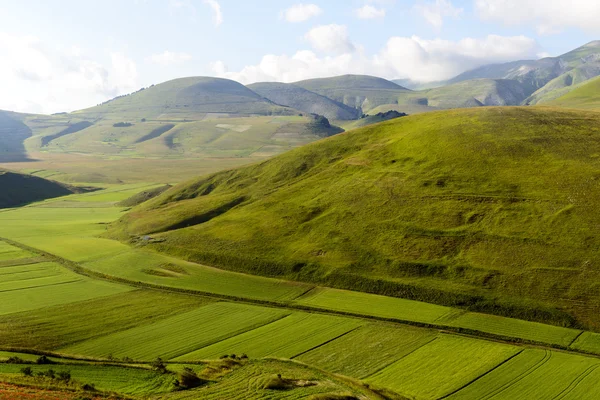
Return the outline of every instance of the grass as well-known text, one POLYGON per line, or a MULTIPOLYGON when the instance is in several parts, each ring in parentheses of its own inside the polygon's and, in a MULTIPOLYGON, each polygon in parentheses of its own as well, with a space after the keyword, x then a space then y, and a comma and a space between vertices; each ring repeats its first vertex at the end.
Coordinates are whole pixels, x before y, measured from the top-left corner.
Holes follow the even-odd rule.
POLYGON ((422 302, 383 296, 373 295, 365 293, 347 291, 332 289, 320 289, 310 293, 306 296, 297 300, 298 304, 306 305, 320 308, 346 312, 363 315, 368 315, 393 319, 426 323, 435 323, 440 319, 455 314, 458 310, 447 307, 439 306, 422 302))
POLYGON ((5 292, 0 292, 0 315, 16 313, 44 308, 64 304, 104 297, 126 292, 132 289, 129 287, 112 283, 85 279, 77 282, 30 288, 5 292))
POLYGON ((597 360, 555 352, 532 349, 528 349, 482 378, 448 398, 453 400, 477 398, 482 399, 510 399, 553 398, 594 399, 599 395, 597 383, 598 373, 597 369, 600 365, 597 360))
POLYGON ((600 98, 597 91, 600 89, 600 78, 595 78, 577 85, 570 91, 566 94, 544 104, 553 106, 594 110, 600 110, 600 98))
POLYGON ((193 351, 279 319, 286 315, 286 311, 231 303, 217 303, 198 308, 194 310, 148 324, 94 339, 60 349, 62 353, 106 357, 111 354, 116 357, 127 357, 139 360, 153 360, 159 357, 166 359, 171 359, 193 351))
MULTIPOLYGON (((137 396, 145 396, 152 394, 168 393, 172 390, 175 377, 169 374, 165 375, 147 369, 137 368, 129 368, 116 366, 94 365, 78 364, 29 365, 32 369, 34 374, 40 371, 46 371, 51 368, 57 373, 63 371, 69 371, 73 380, 77 381, 83 384, 93 384, 97 390, 108 392, 117 392, 121 394, 137 396)), ((0 379, 5 377, 10 379, 12 374, 15 378, 19 378, 23 375, 19 372, 24 365, 14 364, 0 364, 0 379)))
POLYGON ((576 337, 581 334, 581 330, 570 329, 532 322, 490 315, 475 313, 466 313, 448 322, 447 325, 458 327, 509 337, 517 338, 567 347, 571 344, 576 337))
POLYGON ((10 245, 4 242, 0 242, 0 262, 4 261, 8 261, 21 259, 33 257, 32 254, 19 248, 10 245))
POLYGON ((66 284, 83 281, 82 277, 67 270, 55 263, 49 262, 19 266, 5 267, 0 270, 0 293, 47 286, 66 284))
POLYGON ((571 348, 588 352, 595 354, 600 354, 600 334, 595 333, 591 332, 584 332, 571 344, 571 348))
POLYGON ((405 298, 562 326, 600 329, 599 316, 584 305, 600 300, 595 272, 584 266, 600 264, 595 227, 599 221, 595 210, 600 191, 591 178, 600 166, 600 122, 595 113, 551 109, 502 107, 444 111, 411 116, 352 131, 292 151, 262 163, 199 178, 173 188, 133 210, 110 228, 111 236, 124 239, 153 232, 164 241, 150 245, 158 251, 189 260, 238 271, 405 298), (221 207, 233 199, 243 199, 236 207, 221 207), (211 217, 195 223, 196 216, 211 217), (189 224, 188 228, 167 230, 189 224))
POLYGON ((136 290, 79 302, 74 302, 36 309, 20 313, 0 316, 0 342, 3 346, 45 350, 52 350, 88 340, 145 325, 187 312, 210 301, 200 298, 153 291, 136 290))
POLYGON ((299 356, 297 360, 337 373, 362 379, 393 363, 434 339, 438 333, 423 329, 382 324, 367 324, 335 340, 299 356))
POLYGON ((176 358, 175 361, 188 361, 218 358, 223 355, 230 354, 246 354, 252 358, 256 358, 270 356, 286 358, 293 358, 299 355, 351 331, 365 323, 359 320, 313 314, 301 313, 295 313, 284 318, 263 326, 238 335, 176 358))
POLYGON ((516 347, 495 343, 449 336, 440 336, 439 338, 413 352, 367 379, 369 383, 386 387, 396 391, 404 395, 420 399, 436 399, 449 394, 479 377, 517 353, 520 349, 516 347))
POLYGON ((265 360, 253 360, 227 374, 215 384, 200 388, 195 390, 167 395, 166 399, 196 399, 200 398, 208 400, 227 399, 233 400, 284 399, 310 399, 312 395, 323 394, 347 393, 362 398, 376 398, 373 392, 350 381, 329 375, 303 365, 281 360, 269 359, 265 360), (287 381, 300 382, 311 382, 315 384, 303 386, 292 386, 286 390, 264 389, 265 382, 277 378, 277 374, 281 374, 282 378, 287 381))

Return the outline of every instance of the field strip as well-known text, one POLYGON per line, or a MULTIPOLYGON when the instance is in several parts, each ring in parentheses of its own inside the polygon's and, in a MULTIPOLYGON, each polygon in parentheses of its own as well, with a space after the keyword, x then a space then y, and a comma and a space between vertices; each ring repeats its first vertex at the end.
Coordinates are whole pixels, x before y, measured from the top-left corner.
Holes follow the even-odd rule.
POLYGON ((341 334, 338 336, 324 342, 320 344, 293 356, 289 359, 294 359, 303 355, 309 352, 317 349, 334 341, 349 334, 358 329, 360 329, 360 326, 357 326, 357 327, 350 330, 341 334))
MULTIPOLYGON (((92 278, 128 285, 134 287, 195 295, 211 298, 284 309, 310 312, 322 314, 354 317, 362 319, 395 323, 439 330, 443 332, 456 333, 468 337, 476 337, 494 340, 499 342, 523 344, 564 350, 566 352, 596 356, 600 356, 600 354, 577 349, 573 349, 563 345, 523 339, 517 337, 500 335, 475 329, 421 322, 397 318, 383 317, 346 311, 333 310, 325 308, 279 301, 261 300, 230 295, 218 294, 188 289, 177 288, 168 286, 129 280, 116 276, 101 273, 84 268, 79 264, 53 254, 9 239, 0 237, 1 241, 30 252, 46 257, 49 261, 53 261, 78 274, 92 278)), ((549 327, 557 328, 549 325, 549 327)))
POLYGON ((600 365, 595 365, 590 367, 585 371, 578 377, 566 388, 553 399, 558 400, 565 398, 564 397, 566 396, 571 392, 576 389, 579 384, 597 369, 600 365))
POLYGON ((0 268, 17 266, 30 265, 37 264, 46 261, 46 257, 30 257, 32 258, 28 258, 13 260, 0 261, 0 268))
POLYGON ((80 282, 84 281, 83 280, 79 278, 80 279, 76 279, 68 281, 64 281, 52 283, 37 285, 33 286, 19 287, 12 289, 8 289, 0 290, 0 293, 14 292, 17 291, 26 291, 26 290, 42 288, 52 286, 57 286, 66 284, 70 284, 80 282))
POLYGON ((473 379, 450 393, 443 396, 438 399, 440 400, 445 399, 449 397, 479 380, 485 376, 490 374, 522 353, 525 349, 521 349, 521 350, 500 363, 489 370, 478 376, 473 379))

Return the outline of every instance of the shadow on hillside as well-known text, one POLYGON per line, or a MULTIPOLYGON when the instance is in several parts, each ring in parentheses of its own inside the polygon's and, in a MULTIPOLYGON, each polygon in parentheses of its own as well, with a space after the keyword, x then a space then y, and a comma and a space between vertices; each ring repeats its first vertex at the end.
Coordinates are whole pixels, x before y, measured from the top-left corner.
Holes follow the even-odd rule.
POLYGON ((15 162, 19 162, 36 161, 29 158, 24 145, 24 141, 28 138, 32 136, 32 132, 29 127, 19 120, 4 112, 0 112, 0 163, 15 162))

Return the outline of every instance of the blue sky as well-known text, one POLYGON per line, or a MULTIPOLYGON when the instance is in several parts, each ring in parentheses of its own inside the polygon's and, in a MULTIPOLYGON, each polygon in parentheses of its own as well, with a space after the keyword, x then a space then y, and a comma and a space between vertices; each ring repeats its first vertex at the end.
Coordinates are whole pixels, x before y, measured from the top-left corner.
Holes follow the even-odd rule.
POLYGON ((346 73, 365 73, 391 78, 409 78, 422 81, 446 79, 465 70, 488 63, 561 54, 600 37, 600 3, 595 0, 571 0, 568 7, 560 0, 312 0, 305 1, 259 0, 56 0, 0 0, 0 109, 34 112, 68 111, 93 105, 116 95, 181 76, 202 75, 222 76, 248 83, 263 80, 287 81, 346 73))

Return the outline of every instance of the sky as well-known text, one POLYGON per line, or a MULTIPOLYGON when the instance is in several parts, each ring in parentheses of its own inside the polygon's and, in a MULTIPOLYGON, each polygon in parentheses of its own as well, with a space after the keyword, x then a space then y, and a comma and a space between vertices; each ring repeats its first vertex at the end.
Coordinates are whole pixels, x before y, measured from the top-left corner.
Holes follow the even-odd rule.
POLYGON ((351 73, 428 82, 448 79, 458 74, 485 64, 560 55, 600 37, 600 0, 251 0, 0 0, 0 109, 36 113, 51 113, 76 110, 95 105, 108 99, 174 78, 189 76, 215 76, 233 79, 245 84, 261 81, 292 81, 351 73))

